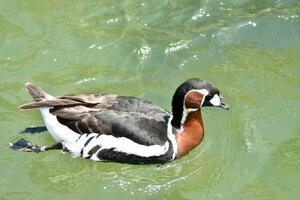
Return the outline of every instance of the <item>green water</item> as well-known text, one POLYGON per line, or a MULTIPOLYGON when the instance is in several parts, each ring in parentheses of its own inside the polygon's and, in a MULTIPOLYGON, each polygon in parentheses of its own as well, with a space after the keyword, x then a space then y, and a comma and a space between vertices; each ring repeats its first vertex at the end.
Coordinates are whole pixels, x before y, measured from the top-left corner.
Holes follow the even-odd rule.
POLYGON ((235 0, 169 1, 165 0, 147 1, 28 1, 0 0, 0 125, 1 129, 0 156, 0 199, 187 199, 271 199, 299 199, 300 191, 300 131, 299 127, 300 101, 300 0, 235 0), (47 133, 35 135, 20 135, 19 131, 27 126, 43 124, 38 111, 20 112, 17 107, 21 104, 32 100, 24 89, 24 83, 30 80, 54 95, 94 92, 114 92, 124 95, 132 95, 148 99, 170 110, 171 97, 175 89, 181 82, 190 77, 197 77, 208 80, 218 87, 231 107, 230 111, 209 108, 203 109, 206 134, 204 142, 187 156, 179 160, 163 165, 151 165, 141 166, 112 163, 97 163, 78 158, 73 160, 68 153, 52 152, 41 154, 29 154, 11 151, 8 147, 8 143, 23 137, 41 145, 51 145, 53 140, 47 133))

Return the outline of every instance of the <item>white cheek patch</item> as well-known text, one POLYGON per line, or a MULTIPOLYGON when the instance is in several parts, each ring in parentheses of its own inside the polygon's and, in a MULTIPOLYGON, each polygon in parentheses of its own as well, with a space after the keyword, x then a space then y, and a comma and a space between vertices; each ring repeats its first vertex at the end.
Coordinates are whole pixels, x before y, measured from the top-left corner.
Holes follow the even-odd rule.
POLYGON ((211 100, 210 99, 210 103, 214 106, 220 106, 221 105, 221 101, 219 95, 215 94, 211 100))

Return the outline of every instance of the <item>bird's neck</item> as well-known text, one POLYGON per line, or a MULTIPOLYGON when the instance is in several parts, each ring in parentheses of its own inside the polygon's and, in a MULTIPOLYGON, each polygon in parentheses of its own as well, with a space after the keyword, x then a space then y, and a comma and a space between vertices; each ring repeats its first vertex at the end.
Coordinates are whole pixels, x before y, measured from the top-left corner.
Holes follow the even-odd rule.
POLYGON ((201 110, 196 110, 198 111, 191 112, 188 114, 184 123, 182 126, 181 131, 179 131, 176 135, 176 139, 178 147, 178 151, 177 158, 179 158, 189 153, 190 151, 201 143, 204 137, 204 128, 201 114, 201 110))

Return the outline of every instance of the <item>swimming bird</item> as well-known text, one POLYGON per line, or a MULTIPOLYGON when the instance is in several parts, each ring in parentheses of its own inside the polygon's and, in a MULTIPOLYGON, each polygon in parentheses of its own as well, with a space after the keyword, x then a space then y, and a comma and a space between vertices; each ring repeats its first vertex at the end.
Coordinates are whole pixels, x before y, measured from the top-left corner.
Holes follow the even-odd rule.
POLYGON ((177 88, 173 96, 172 103, 172 113, 144 99, 128 96, 122 96, 115 94, 106 93, 92 94, 68 95, 60 97, 55 97, 48 94, 41 89, 28 82, 26 86, 28 92, 32 97, 36 101, 19 106, 23 110, 39 108, 46 127, 53 138, 57 143, 48 147, 33 145, 29 142, 20 141, 18 145, 26 144, 29 146, 23 146, 22 151, 43 152, 51 150, 60 150, 69 152, 75 157, 80 157, 96 161, 108 161, 137 164, 162 163, 181 158, 187 154, 201 143, 204 137, 204 126, 201 113, 202 107, 218 107, 229 110, 229 106, 224 101, 218 89, 206 81, 194 78, 185 81, 177 88))

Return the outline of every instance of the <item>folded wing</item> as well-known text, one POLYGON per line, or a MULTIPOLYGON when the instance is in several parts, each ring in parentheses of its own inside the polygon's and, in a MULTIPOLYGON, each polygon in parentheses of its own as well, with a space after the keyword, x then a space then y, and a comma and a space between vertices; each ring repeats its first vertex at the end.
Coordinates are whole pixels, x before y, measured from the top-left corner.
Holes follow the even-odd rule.
POLYGON ((22 109, 26 109, 44 107, 51 107, 50 112, 51 114, 55 115, 60 123, 68 127, 79 134, 92 133, 111 135, 115 137, 125 137, 137 143, 145 145, 152 145, 156 144, 163 145, 168 140, 166 132, 167 130, 167 122, 170 114, 165 110, 145 100, 133 97, 119 96, 115 94, 83 94, 85 95, 69 96, 65 96, 50 100, 44 100, 38 101, 21 106, 22 109))

